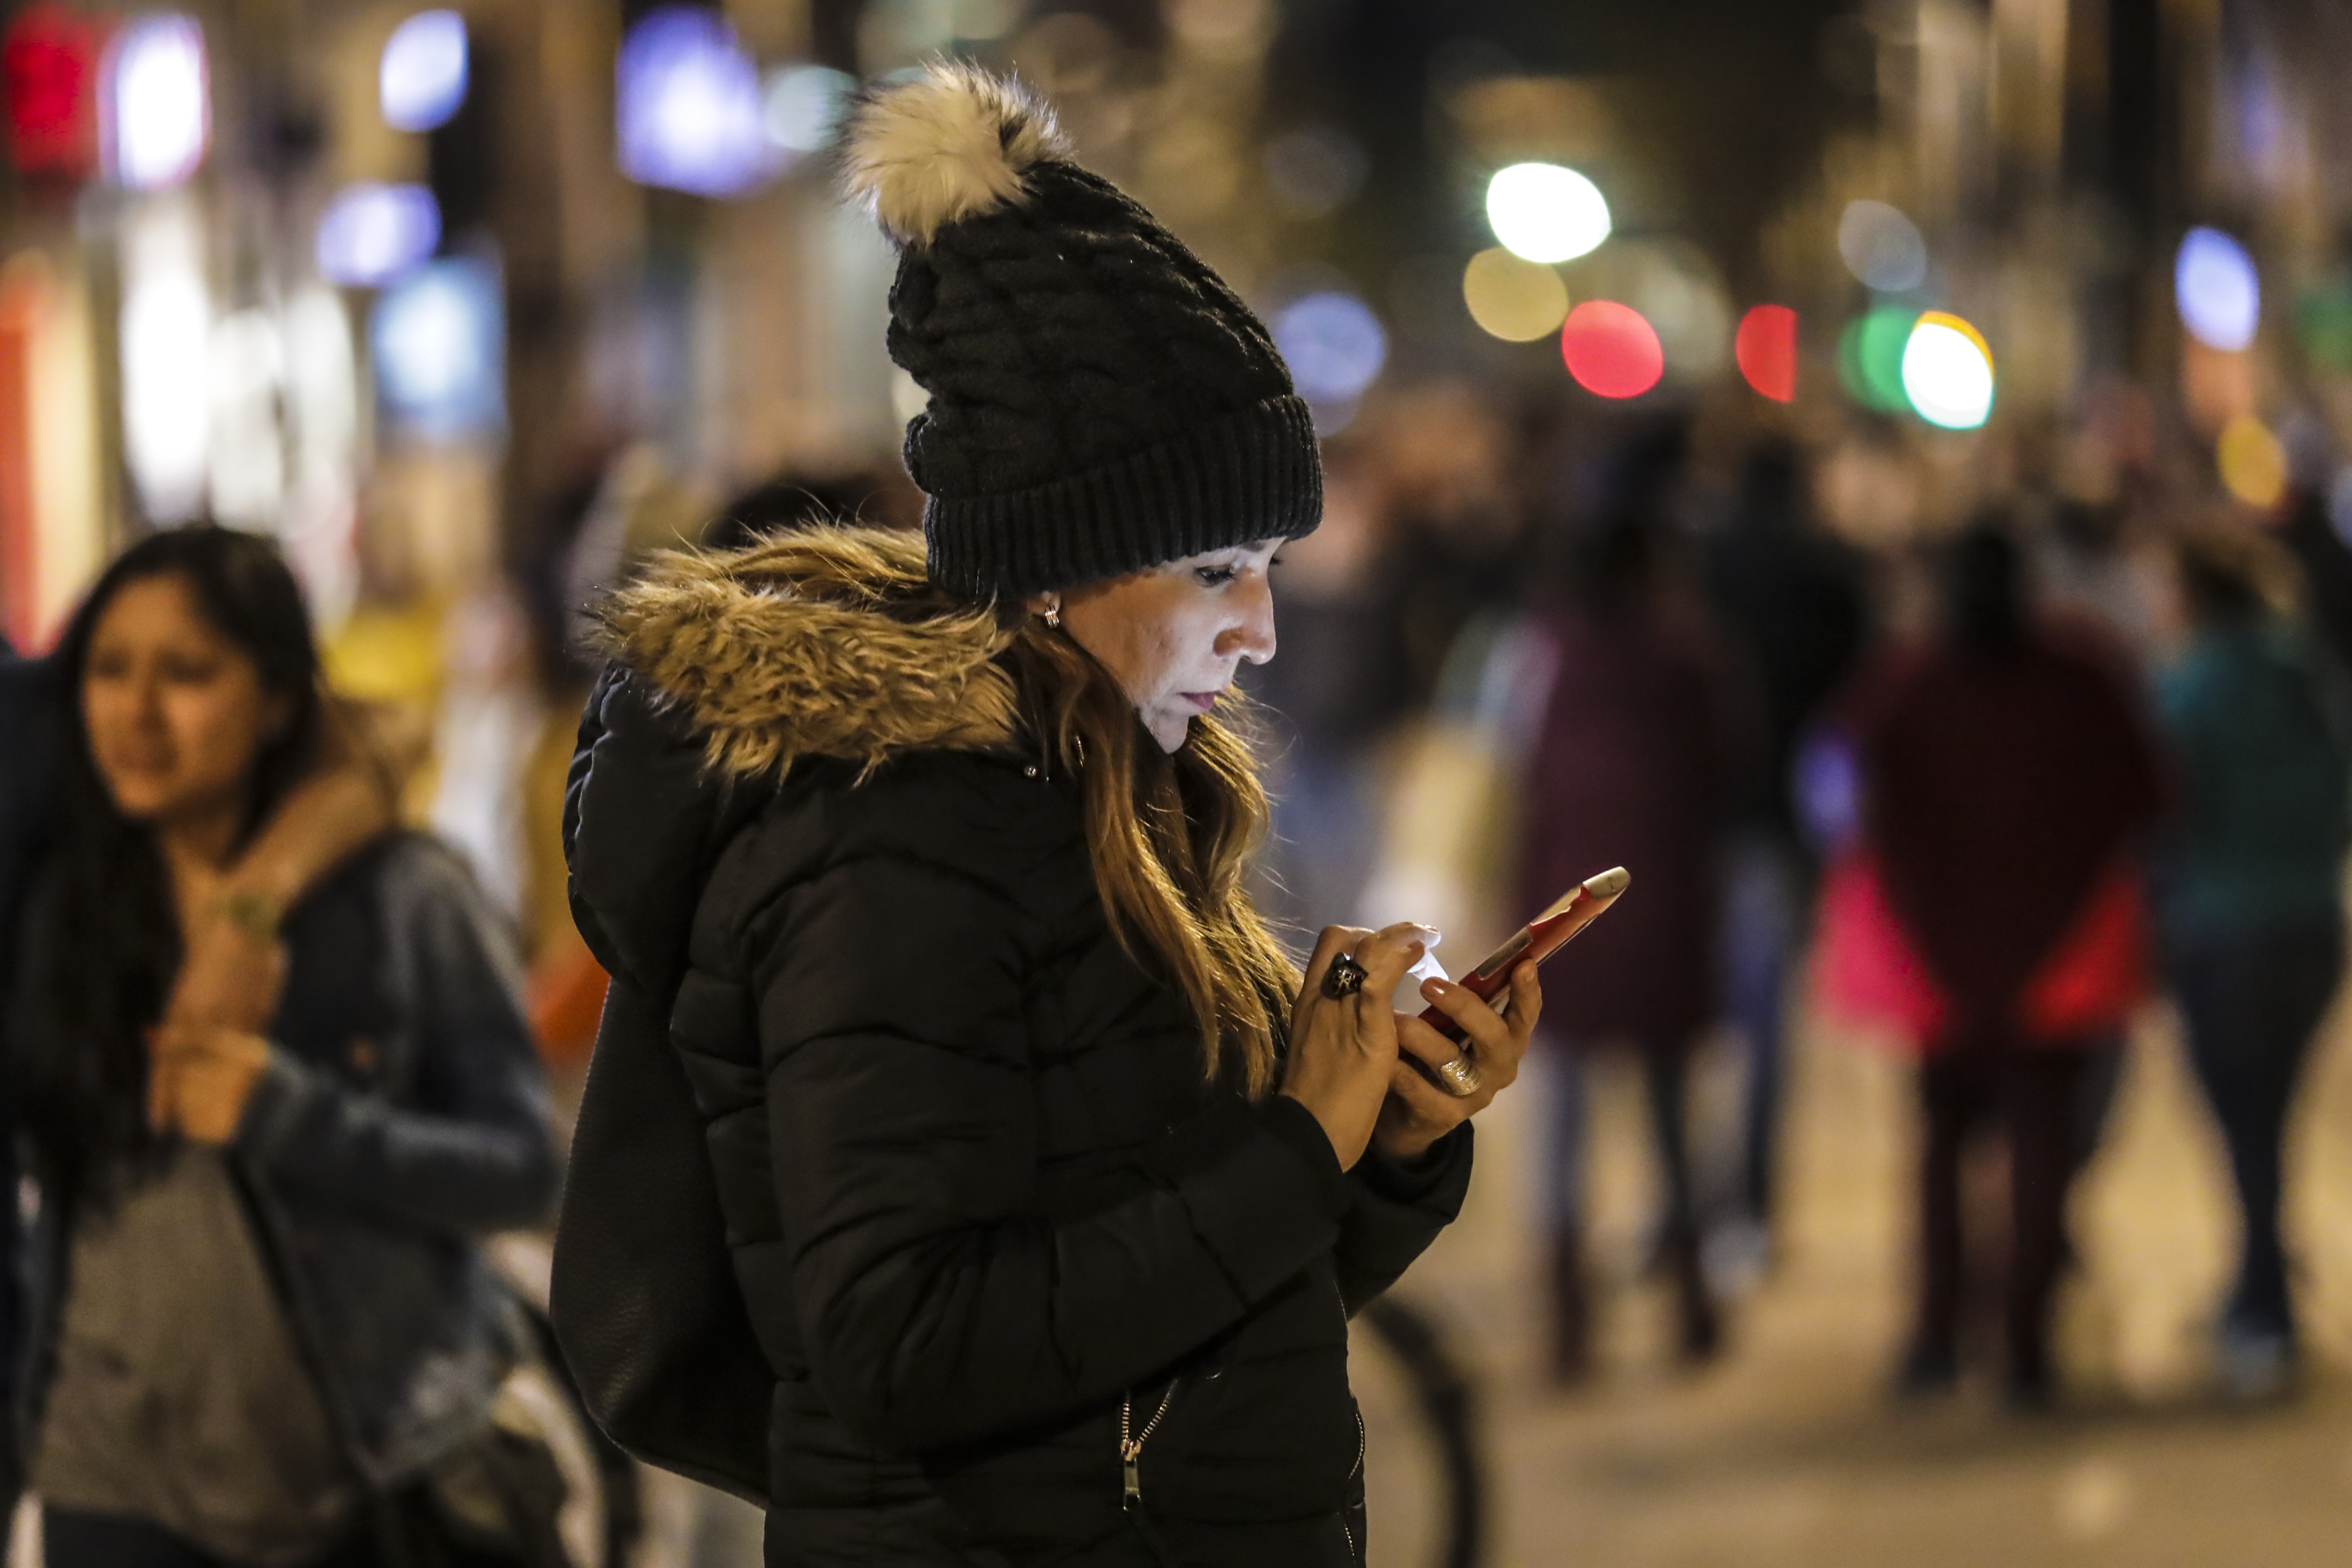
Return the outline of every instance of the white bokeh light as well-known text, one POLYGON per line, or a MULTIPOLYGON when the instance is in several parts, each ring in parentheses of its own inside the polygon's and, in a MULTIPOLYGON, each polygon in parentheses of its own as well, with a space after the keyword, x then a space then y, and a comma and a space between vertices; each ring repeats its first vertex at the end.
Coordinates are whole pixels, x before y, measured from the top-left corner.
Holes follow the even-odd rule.
POLYGON ((397 130, 415 132, 428 132, 446 122, 462 105, 467 89, 469 71, 468 38, 463 16, 453 10, 429 10, 409 16, 395 28, 384 47, 378 73, 381 110, 386 123, 397 130))
POLYGON ((212 424, 208 469, 210 510, 215 520, 237 526, 273 530, 282 521, 285 498, 285 444, 280 416, 284 402, 284 342, 278 322, 265 310, 250 308, 229 314, 211 332, 208 368, 212 424))
POLYGON ((1590 179, 1574 170, 1549 163, 1528 163, 1501 169, 1490 180, 1486 195, 1486 213, 1496 239, 1512 253, 1535 263, 1559 263, 1587 254, 1607 240, 1612 224, 1606 199, 1590 179))
POLYGON ((762 91, 761 121, 765 136, 774 146, 796 156, 822 152, 833 142, 857 82, 848 74, 822 66, 803 64, 783 68, 770 76, 762 91))
POLYGON ((153 190, 176 185, 192 176, 202 163, 209 141, 208 77, 203 30, 194 19, 175 14, 142 17, 126 26, 110 48, 105 96, 108 164, 117 183, 132 189, 153 190))
POLYGON ((1923 237, 1909 217, 1893 205, 1872 200, 1856 200, 1847 205, 1841 216, 1837 237, 1839 253, 1854 277, 1872 289, 1884 293, 1903 293, 1920 288, 1927 277, 1928 255, 1923 237))
POLYGON ((1901 374, 1904 392, 1921 418, 1947 429, 1972 429, 1984 424, 1991 410, 1995 386, 1994 367, 1977 336, 1957 319, 1929 311, 1913 327, 1903 354, 1901 374))
POLYGON ((202 279, 192 266, 155 271, 131 282, 125 292, 120 328, 125 459, 138 490, 142 511, 151 522, 173 521, 197 514, 205 500, 210 421, 207 392, 212 309, 202 279))

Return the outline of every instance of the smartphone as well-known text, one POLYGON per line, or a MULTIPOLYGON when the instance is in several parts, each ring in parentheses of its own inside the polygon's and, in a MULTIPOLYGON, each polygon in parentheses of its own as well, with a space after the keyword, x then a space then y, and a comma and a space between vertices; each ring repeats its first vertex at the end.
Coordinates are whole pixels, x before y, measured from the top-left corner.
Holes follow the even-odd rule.
MULTIPOLYGON (((1630 873, 1622 867, 1604 871, 1578 885, 1509 937, 1475 968, 1455 982, 1486 1002, 1499 1013, 1507 1014, 1509 1005, 1508 979, 1521 962, 1543 963, 1604 913, 1631 884, 1630 873)), ((1450 1040, 1459 1042, 1465 1036, 1462 1026, 1433 1005, 1420 1016, 1450 1040)))

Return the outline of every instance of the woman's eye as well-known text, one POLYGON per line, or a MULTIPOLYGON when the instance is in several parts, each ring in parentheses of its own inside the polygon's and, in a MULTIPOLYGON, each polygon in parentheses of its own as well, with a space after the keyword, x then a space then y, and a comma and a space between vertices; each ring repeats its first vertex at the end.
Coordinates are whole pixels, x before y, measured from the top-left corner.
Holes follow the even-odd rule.
POLYGON ((1195 571, 1196 578, 1203 586, 1213 587, 1223 586, 1234 581, 1237 574, 1234 567, 1202 567, 1195 571))

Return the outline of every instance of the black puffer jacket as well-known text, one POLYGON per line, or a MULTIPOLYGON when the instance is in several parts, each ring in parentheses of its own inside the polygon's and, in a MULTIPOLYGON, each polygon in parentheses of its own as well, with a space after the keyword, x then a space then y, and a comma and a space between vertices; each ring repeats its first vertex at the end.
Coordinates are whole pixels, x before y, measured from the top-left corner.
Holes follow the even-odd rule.
POLYGON ((829 532, 685 565, 628 599, 617 619, 626 666, 598 688, 575 759, 572 846, 575 904, 616 983, 576 1144, 557 1262, 556 1321, 593 1406, 647 1457, 768 1494, 771 1564, 1053 1563, 1340 1565, 1360 1553, 1360 1526, 1345 1516, 1362 1447, 1346 1375, 1346 1311, 1392 1280, 1459 1208, 1471 1161, 1466 1128, 1412 1171, 1370 1162, 1344 1175, 1314 1119, 1286 1098, 1257 1104, 1202 1081, 1197 1033, 1180 994, 1136 964, 1110 935, 1088 864, 1077 787, 1024 759, 985 616, 908 621, 905 605, 860 602, 876 575, 920 574, 920 542, 829 532), (770 1386, 764 1488, 748 1477, 747 1329, 770 1386), (1121 1419, 1140 1433, 1165 1404, 1136 1464, 1140 1506, 1122 1508, 1121 1419), (715 1299, 710 1249, 724 1244, 741 1306, 715 1299), (655 1126, 698 1130, 707 1168, 689 1163, 655 1126), (678 1077, 648 1059, 663 1016, 678 1077))

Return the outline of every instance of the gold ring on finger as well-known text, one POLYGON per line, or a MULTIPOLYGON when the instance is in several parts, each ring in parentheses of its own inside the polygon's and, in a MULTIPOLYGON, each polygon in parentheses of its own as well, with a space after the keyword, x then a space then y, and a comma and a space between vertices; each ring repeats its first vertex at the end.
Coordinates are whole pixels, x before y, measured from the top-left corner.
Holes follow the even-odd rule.
POLYGON ((1475 1062, 1465 1054, 1441 1065, 1436 1070, 1439 1078, 1448 1091, 1457 1098, 1468 1098, 1476 1094, 1483 1086, 1483 1076, 1475 1062))

